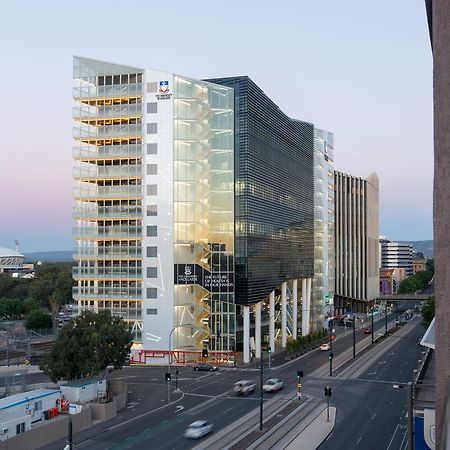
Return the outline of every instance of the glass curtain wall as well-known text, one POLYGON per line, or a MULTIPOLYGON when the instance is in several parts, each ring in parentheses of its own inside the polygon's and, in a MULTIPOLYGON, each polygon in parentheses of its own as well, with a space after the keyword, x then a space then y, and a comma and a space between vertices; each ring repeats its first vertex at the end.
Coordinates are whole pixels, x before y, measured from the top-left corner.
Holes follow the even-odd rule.
POLYGON ((106 309, 124 318, 132 328, 135 341, 141 341, 142 321, 142 186, 143 182, 142 159, 142 123, 143 119, 142 100, 142 70, 88 59, 74 57, 74 101, 73 116, 75 120, 74 133, 75 145, 73 151, 75 165, 73 172, 75 183, 73 194, 75 201, 74 217, 76 224, 74 231, 74 259, 77 265, 72 269, 77 285, 73 290, 73 295, 78 304, 79 311, 90 310, 97 312, 106 309))
POLYGON ((235 346, 235 314, 233 281, 234 271, 234 179, 233 90, 203 82, 175 76, 174 83, 174 182, 175 265, 180 267, 185 278, 196 276, 195 281, 175 284, 175 322, 178 328, 176 348, 198 350, 206 346, 214 350, 233 350, 235 346))

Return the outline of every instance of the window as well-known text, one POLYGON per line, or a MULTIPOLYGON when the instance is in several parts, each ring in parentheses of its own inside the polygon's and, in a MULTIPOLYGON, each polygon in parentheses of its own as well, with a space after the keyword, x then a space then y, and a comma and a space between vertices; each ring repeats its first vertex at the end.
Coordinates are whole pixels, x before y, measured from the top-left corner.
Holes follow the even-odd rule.
POLYGON ((157 143, 149 143, 151 144, 147 144, 147 154, 157 154, 157 143))
POLYGON ((151 246, 147 247, 147 257, 157 257, 157 247, 155 246, 151 246))
POLYGON ((147 278, 157 278, 157 267, 147 267, 147 278))
POLYGON ((147 315, 157 315, 157 309, 155 308, 148 308, 147 311, 147 315))
POLYGON ((37 411, 41 411, 42 409, 42 401, 38 401, 34 403, 34 410, 37 411))
POLYGON ((147 83, 147 92, 150 93, 157 92, 157 82, 151 82, 147 83))
POLYGON ((155 184, 151 185, 147 185, 147 195, 157 195, 157 185, 155 184))
POLYGON ((20 423, 16 425, 16 435, 18 435, 25 432, 25 422, 21 423, 20 423))
POLYGON ((157 164, 147 164, 147 175, 156 175, 157 173, 157 164))
POLYGON ((157 288, 147 288, 147 298, 150 299, 156 299, 157 297, 157 288))
POLYGON ((157 226, 147 226, 147 237, 152 237, 157 236, 157 226))
POLYGON ((153 113, 157 113, 157 103, 155 102, 151 102, 153 103, 147 103, 147 112, 148 114, 153 113))
POLYGON ((147 205, 147 216, 156 216, 157 214, 157 205, 147 205))
POLYGON ((148 123, 147 126, 147 134, 156 134, 157 132, 157 123, 148 123))

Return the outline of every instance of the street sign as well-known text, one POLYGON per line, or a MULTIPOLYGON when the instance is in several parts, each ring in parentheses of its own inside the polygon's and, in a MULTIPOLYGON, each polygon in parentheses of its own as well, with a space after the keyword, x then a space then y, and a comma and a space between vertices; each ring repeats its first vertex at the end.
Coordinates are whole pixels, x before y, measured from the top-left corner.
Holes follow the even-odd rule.
POLYGON ((302 386, 301 382, 300 384, 299 382, 297 385, 298 388, 301 388, 302 386))

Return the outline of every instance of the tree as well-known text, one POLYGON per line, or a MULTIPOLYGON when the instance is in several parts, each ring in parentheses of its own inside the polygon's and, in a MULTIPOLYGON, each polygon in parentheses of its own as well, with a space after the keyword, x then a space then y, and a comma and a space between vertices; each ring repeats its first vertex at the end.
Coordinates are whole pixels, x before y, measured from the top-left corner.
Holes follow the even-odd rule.
POLYGON ((52 327, 52 316, 48 313, 40 309, 35 309, 31 311, 26 315, 25 323, 25 327, 30 330, 48 329, 52 327))
POLYGON ((97 314, 86 310, 63 327, 59 333, 51 351, 45 356, 40 368, 54 383, 61 379, 70 380, 95 376, 104 371, 111 364, 116 370, 121 368, 127 360, 132 344, 132 334, 127 324, 120 317, 114 316, 108 311, 103 311, 97 314))
POLYGON ((422 308, 422 312, 423 322, 426 327, 428 327, 433 319, 435 315, 435 301, 433 296, 429 297, 425 303, 422 308))
POLYGON ((24 306, 22 300, 2 298, 0 301, 0 318, 8 320, 16 320, 21 319, 24 312, 24 306))

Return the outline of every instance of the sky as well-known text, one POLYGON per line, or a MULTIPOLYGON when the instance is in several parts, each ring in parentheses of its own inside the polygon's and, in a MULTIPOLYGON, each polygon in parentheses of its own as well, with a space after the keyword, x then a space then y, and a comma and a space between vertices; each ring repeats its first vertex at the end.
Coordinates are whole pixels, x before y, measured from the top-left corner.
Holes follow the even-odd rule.
POLYGON ((72 249, 72 105, 72 56, 77 55, 136 67, 161 69, 199 79, 248 74, 282 110, 291 117, 314 123, 317 127, 334 132, 335 169, 355 176, 366 177, 376 171, 380 184, 380 233, 394 240, 424 240, 433 238, 432 221, 433 146, 432 123, 432 58, 423 0, 379 0, 375 2, 357 0, 275 1, 260 0, 215 2, 208 0, 159 2, 148 0, 128 4, 114 0, 96 2, 81 0, 75 2, 16 0, 3 8, 0 20, 0 35, 2 100, 0 104, 1 141, 0 146, 0 246, 14 248, 14 240, 19 240, 21 252, 68 250, 72 249))

